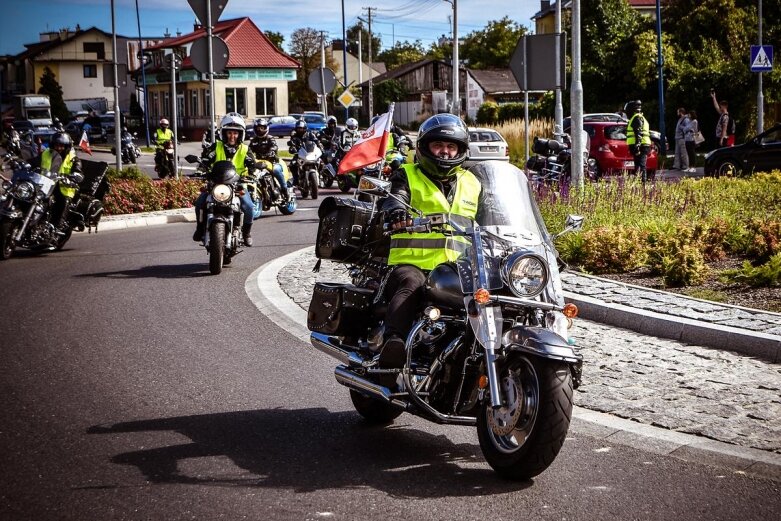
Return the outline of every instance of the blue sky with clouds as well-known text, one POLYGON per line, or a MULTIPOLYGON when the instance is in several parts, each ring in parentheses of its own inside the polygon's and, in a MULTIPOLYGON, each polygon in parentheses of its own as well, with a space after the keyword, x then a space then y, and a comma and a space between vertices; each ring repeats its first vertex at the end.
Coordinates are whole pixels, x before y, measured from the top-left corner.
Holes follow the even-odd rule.
MULTIPOLYGON (((450 33, 451 0, 398 0, 390 2, 368 2, 364 0, 290 0, 279 1, 254 0, 229 0, 220 19, 249 16, 259 28, 282 33, 287 44, 293 31, 298 28, 309 27, 327 31, 330 38, 342 38, 342 2, 346 27, 354 26, 359 16, 366 18, 366 6, 379 7, 373 15, 373 32, 381 36, 384 48, 392 46, 394 41, 413 41, 420 39, 425 49, 441 35, 450 33)), ((32 2, 17 0, 2 0, 2 15, 0 19, 0 54, 16 54, 25 50, 23 44, 39 41, 39 33, 79 25, 83 28, 94 26, 111 33, 111 0, 36 0, 32 2)), ((531 18, 540 8, 540 0, 457 0, 459 35, 484 28, 488 22, 507 16, 522 25, 532 28, 531 18)), ((187 0, 138 0, 142 37, 162 36, 166 31, 174 35, 178 30, 184 33, 191 32, 195 18, 187 0)), ((114 0, 117 34, 132 37, 138 36, 135 0, 114 0)))

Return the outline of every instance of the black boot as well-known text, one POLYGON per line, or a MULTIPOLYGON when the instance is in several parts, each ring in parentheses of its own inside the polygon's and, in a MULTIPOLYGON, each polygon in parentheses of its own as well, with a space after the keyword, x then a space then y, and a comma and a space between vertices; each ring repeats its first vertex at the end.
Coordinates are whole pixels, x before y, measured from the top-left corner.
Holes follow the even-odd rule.
POLYGON ((204 232, 204 224, 200 222, 198 222, 196 228, 196 229, 193 235, 193 241, 197 242, 201 242, 203 240, 204 232))
MULTIPOLYGON (((381 350, 379 358, 379 367, 382 369, 399 369, 403 368, 406 361, 405 341, 396 335, 392 335, 386 339, 381 350)), ((396 386, 396 382, 398 374, 394 373, 388 373, 379 375, 379 383, 384 386, 392 389, 396 386)))
POLYGON ((253 240, 251 236, 251 231, 252 223, 245 224, 244 223, 242 227, 242 231, 244 243, 246 247, 251 247, 253 243, 253 240))

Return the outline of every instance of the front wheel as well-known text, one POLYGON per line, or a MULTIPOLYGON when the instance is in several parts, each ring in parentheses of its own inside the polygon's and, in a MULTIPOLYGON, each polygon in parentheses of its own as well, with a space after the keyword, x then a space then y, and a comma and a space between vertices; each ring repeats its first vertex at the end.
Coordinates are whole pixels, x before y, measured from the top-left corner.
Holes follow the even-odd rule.
POLYGON ((485 459, 498 474, 507 479, 518 480, 530 479, 544 471, 555 459, 565 440, 571 417, 573 405, 573 387, 570 367, 560 362, 523 355, 511 355, 510 360, 498 371, 502 394, 507 403, 494 411, 488 398, 481 405, 477 426, 479 442, 485 459))
POLYGON ((347 193, 350 191, 351 187, 350 183, 346 175, 341 175, 337 177, 337 183, 338 187, 342 193, 347 193))
POLYGON ((297 207, 297 201, 294 197, 286 203, 278 205, 279 211, 284 215, 292 215, 296 211, 297 207))
POLYGON ((365 419, 367 423, 374 425, 386 425, 392 423, 395 418, 402 414, 402 410, 373 398, 364 395, 354 390, 350 390, 350 398, 357 412, 365 419))
POLYGON ((14 249, 14 242, 13 237, 15 230, 15 228, 12 221, 4 220, 0 224, 0 258, 3 260, 7 260, 12 256, 14 249))
POLYGON ((58 236, 55 246, 55 251, 60 251, 65 245, 71 237, 73 230, 69 225, 67 230, 63 231, 64 235, 58 236))
POLYGON ((311 197, 313 200, 318 198, 318 188, 319 184, 318 175, 316 171, 310 171, 308 174, 308 181, 311 191, 311 197))
POLYGON ((209 265, 210 273, 214 275, 220 274, 222 270, 224 259, 226 226, 224 222, 220 222, 218 221, 213 224, 210 230, 209 247, 209 265))

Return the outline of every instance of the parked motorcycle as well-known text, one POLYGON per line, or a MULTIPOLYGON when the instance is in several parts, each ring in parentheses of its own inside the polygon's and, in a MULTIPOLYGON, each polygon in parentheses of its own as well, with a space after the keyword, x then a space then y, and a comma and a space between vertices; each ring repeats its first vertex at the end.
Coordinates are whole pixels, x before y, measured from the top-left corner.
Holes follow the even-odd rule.
POLYGON ((220 274, 224 265, 229 265, 233 257, 241 251, 239 247, 243 242, 242 230, 243 219, 238 192, 241 179, 231 161, 216 161, 208 171, 204 167, 203 160, 194 155, 188 155, 184 158, 188 163, 200 165, 203 173, 196 173, 191 177, 205 177, 206 183, 202 190, 208 193, 205 206, 201 217, 205 219, 203 243, 209 255, 209 269, 211 274, 215 275, 220 274))
MULTIPOLYGON (((294 194, 292 188, 288 188, 289 199, 283 198, 281 187, 278 180, 272 173, 273 163, 267 160, 261 160, 256 163, 256 172, 258 180, 256 184, 257 189, 253 197, 254 204, 257 196, 257 213, 259 218, 261 213, 269 210, 273 207, 277 207, 283 215, 291 215, 297 210, 297 202, 294 194)), ((288 170, 284 162, 280 162, 284 170, 288 170)))
MULTIPOLYGON (((355 410, 370 423, 387 424, 405 411, 437 423, 476 426, 482 454, 497 473, 509 479, 528 479, 543 472, 552 462, 564 443, 571 416, 573 391, 580 383, 582 359, 567 334, 578 308, 564 302, 556 250, 528 187, 526 176, 516 167, 505 162, 487 161, 473 168, 484 190, 484 202, 474 222, 447 215, 424 215, 410 207, 410 213, 418 215, 406 232, 441 231, 450 241, 457 237, 467 242, 466 251, 455 263, 443 263, 428 273, 424 290, 426 306, 421 310, 406 340, 406 361, 402 370, 380 368, 376 357, 383 343, 382 325, 386 304, 382 289, 392 268, 385 266, 389 239, 382 227, 383 218, 373 203, 352 199, 327 198, 321 206, 316 251, 318 257, 349 264, 353 284, 316 283, 308 314, 312 346, 340 361, 335 371, 337 382, 348 387, 355 410), (382 386, 380 376, 397 375, 397 388, 382 386)), ((389 181, 363 176, 357 193, 375 198, 391 197, 389 181)), ((565 231, 579 229, 583 218, 569 215, 565 231)))
MULTIPOLYGON (((554 136, 561 137, 562 140, 535 137, 533 143, 532 150, 536 155, 530 157, 524 167, 532 182, 547 184, 568 184, 571 179, 571 166, 572 144, 569 134, 561 134, 555 133, 554 136)), ((588 158, 589 144, 588 138, 584 145, 583 169, 584 179, 592 181, 597 180, 596 160, 588 158)))
POLYGON ((156 170, 160 179, 163 179, 167 177, 176 177, 177 170, 176 167, 176 161, 174 155, 174 144, 172 140, 167 140, 163 145, 162 149, 158 149, 157 153, 155 170, 156 170))
POLYGON ((5 260, 11 257, 15 249, 19 247, 35 251, 56 251, 62 249, 72 235, 73 230, 82 231, 88 227, 90 232, 97 226, 103 211, 102 199, 108 189, 108 184, 105 175, 107 165, 103 163, 96 163, 100 171, 88 177, 78 173, 64 175, 32 168, 26 163, 7 154, 4 159, 13 173, 10 181, 3 181, 3 189, 0 198, 0 259, 5 260), (52 218, 55 192, 61 186, 77 189, 76 195, 70 201, 64 227, 57 228, 52 222, 60 217, 52 218))
POLYGON ((322 167, 322 151, 315 141, 306 141, 296 152, 294 148, 291 152, 297 154, 292 160, 297 161, 298 175, 298 186, 302 196, 305 200, 311 194, 311 199, 317 199, 318 195, 320 171, 322 167))
MULTIPOLYGON (((127 132, 121 136, 121 156, 123 164, 135 164, 137 159, 141 154, 141 149, 134 143, 135 135, 127 132)), ((116 156, 116 147, 112 145, 111 153, 116 156)), ((171 145, 171 155, 173 155, 173 145, 171 145)))

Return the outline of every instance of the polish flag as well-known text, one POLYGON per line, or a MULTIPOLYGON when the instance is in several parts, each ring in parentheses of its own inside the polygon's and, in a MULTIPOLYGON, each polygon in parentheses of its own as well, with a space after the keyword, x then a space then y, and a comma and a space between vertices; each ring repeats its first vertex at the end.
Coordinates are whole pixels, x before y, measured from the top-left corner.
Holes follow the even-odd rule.
POLYGON ((391 104, 389 111, 381 116, 369 128, 362 132, 360 137, 342 159, 339 165, 338 174, 350 172, 378 162, 384 159, 392 125, 392 117, 394 105, 391 104))
POLYGON ((90 155, 92 155, 92 152, 89 143, 86 130, 84 131, 82 135, 81 139, 79 143, 79 146, 82 151, 86 152, 90 155))

